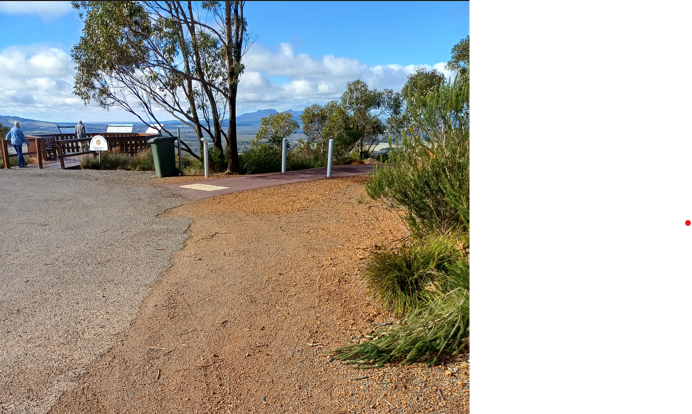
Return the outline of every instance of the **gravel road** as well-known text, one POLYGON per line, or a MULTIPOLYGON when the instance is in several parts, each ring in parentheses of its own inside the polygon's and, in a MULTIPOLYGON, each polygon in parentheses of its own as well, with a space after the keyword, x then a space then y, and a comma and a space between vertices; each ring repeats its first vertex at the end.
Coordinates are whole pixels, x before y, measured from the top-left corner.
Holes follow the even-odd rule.
POLYGON ((167 269, 172 252, 184 247, 189 218, 157 218, 158 214, 187 201, 165 189, 154 187, 153 173, 18 169, 0 171, 0 413, 46 413, 63 392, 75 386, 75 380, 87 364, 112 347, 115 334, 125 329, 138 311, 140 302, 147 296, 155 279, 167 269))

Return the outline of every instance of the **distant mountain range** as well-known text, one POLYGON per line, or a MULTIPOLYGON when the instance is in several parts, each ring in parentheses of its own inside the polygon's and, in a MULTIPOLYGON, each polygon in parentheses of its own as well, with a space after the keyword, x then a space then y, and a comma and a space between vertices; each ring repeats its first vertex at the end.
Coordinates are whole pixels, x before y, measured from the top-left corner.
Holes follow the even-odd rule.
MULTIPOLYGON (((28 134, 47 134, 58 133, 57 125, 76 125, 77 120, 71 123, 42 121, 12 116, 0 115, 0 123, 4 126, 11 126, 15 121, 19 121, 24 132, 28 134)), ((240 133, 245 136, 252 135, 256 135, 261 123, 261 119, 269 115, 280 113, 274 109, 265 109, 250 113, 243 114, 236 117, 236 124, 240 133)), ((106 123, 98 122, 84 122, 88 130, 92 130, 95 132, 105 132, 108 124, 121 123, 133 124, 133 132, 143 132, 147 130, 148 126, 140 122, 125 121, 123 122, 110 122, 106 123)), ((162 122, 166 128, 188 128, 183 123, 177 120, 167 120, 162 122)), ((288 110, 284 112, 291 113, 302 129, 302 123, 300 119, 301 111, 288 110)), ((228 127, 229 122, 226 119, 222 124, 224 128, 228 127)))

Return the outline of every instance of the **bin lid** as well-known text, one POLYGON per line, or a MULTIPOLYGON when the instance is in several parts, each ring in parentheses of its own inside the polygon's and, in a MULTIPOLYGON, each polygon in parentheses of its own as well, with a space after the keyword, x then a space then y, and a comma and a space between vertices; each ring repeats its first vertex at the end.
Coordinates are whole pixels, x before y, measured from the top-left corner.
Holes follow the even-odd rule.
POLYGON ((178 138, 174 137, 157 137, 150 139, 146 142, 150 144, 152 143, 156 143, 164 141, 174 141, 178 138))

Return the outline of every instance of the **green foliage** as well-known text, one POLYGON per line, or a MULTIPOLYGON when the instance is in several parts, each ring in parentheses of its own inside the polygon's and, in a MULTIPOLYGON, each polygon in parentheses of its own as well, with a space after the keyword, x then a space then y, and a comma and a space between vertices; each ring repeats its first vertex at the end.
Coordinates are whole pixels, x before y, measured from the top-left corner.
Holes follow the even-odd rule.
POLYGON ((424 68, 418 68, 415 72, 409 75, 405 84, 402 89, 401 95, 405 99, 410 99, 416 96, 425 96, 434 91, 441 85, 444 83, 445 79, 443 74, 435 69, 429 71, 424 68))
POLYGON ((390 117, 387 124, 390 130, 398 128, 401 133, 402 145, 392 149, 390 137, 389 167, 376 168, 366 185, 367 194, 372 198, 405 210, 405 218, 412 232, 412 241, 397 252, 380 252, 373 255, 365 273, 370 288, 384 306, 404 316, 401 324, 381 330, 363 343, 349 345, 333 351, 335 358, 362 368, 379 367, 394 360, 406 365, 418 361, 435 364, 442 353, 457 354, 469 345, 470 310, 469 305, 470 279, 468 260, 469 230, 469 69, 468 38, 458 45, 460 52, 452 58, 463 63, 453 81, 438 83, 436 74, 420 71, 410 77, 405 88, 406 108, 401 117, 390 117))
MULTIPOLYGON (((182 154, 183 175, 204 175, 203 164, 200 169, 200 164, 197 159, 191 156, 186 154, 182 154)), ((175 161, 175 165, 178 166, 179 164, 179 157, 176 153, 175 161)))
POLYGON ((414 233, 420 235, 435 233, 445 234, 451 231, 469 232, 469 127, 468 106, 463 88, 459 85, 461 77, 457 76, 453 81, 441 85, 436 92, 423 96, 414 96, 407 100, 409 107, 414 109, 411 115, 419 127, 420 135, 402 136, 402 147, 390 149, 390 161, 395 166, 376 168, 365 187, 370 198, 383 201, 393 206, 402 206, 406 211, 405 219, 414 233))
POLYGON ((470 309, 469 302, 469 289, 459 287, 439 297, 428 305, 417 309, 402 320, 401 324, 374 333, 369 341, 340 348, 332 352, 334 358, 361 368, 381 367, 386 363, 398 361, 405 365, 420 361, 430 365, 435 364, 443 353, 454 355, 464 350, 469 344, 470 309))
MULTIPOLYGON (((210 146, 208 151, 209 163, 209 169, 210 173, 220 173, 226 171, 227 163, 227 152, 221 150, 214 146, 210 146)), ((199 171, 202 175, 204 172, 204 156, 193 160, 193 164, 188 167, 190 170, 199 171)), ((182 158, 185 162, 186 157, 182 158)), ((183 167, 185 171, 185 164, 183 167)))
POLYGON ((294 120, 292 114, 285 111, 284 113, 272 114, 266 117, 262 118, 260 128, 256 136, 255 141, 265 140, 270 145, 281 148, 283 138, 287 137, 294 133, 299 128, 299 124, 294 120))
POLYGON ((312 155, 306 154, 293 150, 290 150, 287 155, 287 170, 291 171, 308 169, 326 166, 319 157, 316 157, 312 155))
POLYGON ((101 160, 100 164, 98 156, 88 155, 80 157, 80 165, 81 169, 110 170, 118 170, 122 169, 124 170, 129 169, 131 157, 127 154, 118 152, 101 152, 101 160))
POLYGON ((199 2, 111 1, 72 1, 84 23, 80 40, 73 48, 71 55, 76 64, 76 71, 73 92, 86 103, 93 102, 104 108, 118 107, 148 123, 144 118, 159 124, 160 109, 193 127, 200 142, 203 136, 210 136, 216 148, 223 149, 222 139, 226 141, 228 170, 237 170, 237 130, 234 123, 229 124, 227 132, 222 129, 223 120, 236 115, 236 100, 239 78, 243 71, 242 57, 247 48, 247 22, 243 15, 244 2, 199 2), (220 24, 209 26, 207 19, 214 20, 220 24))
POLYGON ((0 125, 0 139, 2 139, 4 140, 11 129, 11 127, 7 126, 2 126, 1 122, 0 125))
POLYGON ((448 276, 447 269, 462 258, 461 252, 457 248, 457 241, 443 236, 433 236, 416 240, 394 252, 374 252, 364 273, 364 277, 375 296, 384 307, 400 315, 406 314, 432 300, 441 292, 447 292, 451 290, 453 285, 461 283, 448 276))
MULTIPOLYGON (((18 166, 18 157, 10 157, 9 159, 10 167, 14 167, 18 166)), ((34 159, 28 155, 24 155, 24 158, 27 165, 33 163, 34 159)), ((0 156, 0 168, 4 168, 4 162, 0 156)))
POLYGON ((452 70, 457 72, 461 75, 467 77, 469 68, 470 58, 470 36, 468 36, 462 40, 452 48, 452 57, 446 66, 448 70, 452 70))
POLYGON ((256 174, 281 171, 281 150, 266 144, 256 144, 249 147, 241 154, 239 156, 241 171, 246 174, 256 174))
POLYGON ((149 150, 139 152, 130 158, 130 162, 128 168, 134 171, 155 171, 155 166, 153 156, 151 149, 147 149, 149 150))
POLYGON ((312 143, 315 156, 319 156, 326 164, 329 139, 334 139, 334 164, 341 164, 351 160, 351 152, 356 148, 361 159, 366 158, 373 148, 380 140, 385 130, 385 124, 382 119, 388 116, 398 116, 402 105, 401 95, 390 90, 379 91, 375 89, 369 89, 365 82, 358 80, 347 84, 346 90, 339 101, 332 101, 323 106, 316 104, 306 108, 301 116, 303 124, 303 131, 308 141, 312 143))

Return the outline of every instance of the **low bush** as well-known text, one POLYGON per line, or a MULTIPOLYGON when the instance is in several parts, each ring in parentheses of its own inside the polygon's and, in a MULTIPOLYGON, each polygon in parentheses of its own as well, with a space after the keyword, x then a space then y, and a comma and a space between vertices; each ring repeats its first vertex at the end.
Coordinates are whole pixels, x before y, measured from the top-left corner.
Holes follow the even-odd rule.
POLYGON ((101 161, 99 161, 98 155, 83 155, 80 159, 80 165, 81 169, 108 170, 126 170, 131 169, 131 164, 132 158, 129 154, 116 151, 110 151, 106 152, 101 152, 101 161))
MULTIPOLYGON (((9 160, 10 167, 14 167, 18 166, 18 157, 10 157, 9 160)), ((32 158, 26 155, 24 155, 24 157, 26 164, 30 164, 35 162, 36 161, 32 158)), ((0 156, 0 168, 4 168, 4 162, 0 156)))
POLYGON ((440 292, 446 293, 459 283, 449 279, 448 268, 463 258, 461 253, 458 249, 456 240, 443 236, 432 236, 419 240, 415 240, 394 252, 386 251, 373 253, 364 273, 364 277, 375 296, 383 306, 399 315, 403 315, 416 309, 433 300, 440 292))
MULTIPOLYGON (((353 364, 361 368, 381 367, 385 364, 398 361, 404 365, 416 362, 423 362, 429 365, 436 364, 442 354, 455 355, 464 350, 469 344, 470 309, 469 302, 469 290, 461 286, 435 299, 427 306, 416 310, 403 319, 399 325, 373 333, 367 342, 345 346, 332 352, 334 358, 342 361, 346 364, 353 364)), ((468 266, 463 272, 468 276, 468 266)), ((465 266, 460 263, 460 268, 465 266)))
POLYGON ((256 174, 273 172, 277 172, 281 171, 281 150, 269 145, 261 143, 249 146, 243 153, 239 155, 239 161, 242 173, 247 174, 256 174))
MULTIPOLYGON (((184 175, 204 175, 203 163, 200 165, 197 158, 191 157, 193 156, 186 154, 182 154, 182 166, 184 175)), ((175 159, 176 166, 179 166, 179 157, 177 153, 175 159)))
POLYGON ((296 151, 290 151, 287 155, 287 170, 302 170, 306 169, 326 166, 319 157, 301 153, 296 151))
MULTIPOLYGON (((228 163, 225 151, 220 150, 215 146, 210 145, 208 154, 209 158, 209 169, 210 173, 221 173, 227 170, 228 163)), ((187 170, 191 172, 193 171, 197 174, 204 174, 204 157, 202 153, 199 158, 195 158, 188 156, 194 163, 187 166, 187 170)), ((185 172, 186 166, 184 163, 183 169, 185 172)), ((183 161, 185 162, 186 157, 184 154, 183 161)))
POLYGON ((470 325, 469 300, 470 285, 468 251, 470 226, 469 209, 469 94, 468 77, 457 76, 453 81, 445 83, 426 95, 415 95, 406 99, 414 129, 402 132, 402 146, 390 149, 387 167, 376 168, 366 184, 367 193, 371 198, 405 210, 405 219, 411 231, 412 241, 395 252, 374 253, 364 275, 374 296, 386 307, 403 316, 402 323, 382 330, 368 337, 368 341, 343 347, 332 351, 335 358, 360 367, 377 367, 392 361, 408 364, 419 361, 434 365, 443 353, 457 354, 469 345, 470 325))
POLYGON ((413 233, 418 236, 433 233, 444 234, 450 231, 469 231, 469 211, 470 165, 468 112, 466 91, 458 78, 439 87, 435 92, 423 97, 413 98, 409 105, 415 108, 413 119, 424 134, 410 136, 403 134, 401 147, 390 149, 389 160, 392 167, 375 168, 375 172, 366 185, 367 193, 371 198, 383 201, 390 205, 403 207, 406 211, 405 219, 413 233))
POLYGON ((153 155, 151 149, 147 149, 149 150, 139 152, 130 158, 130 162, 128 168, 133 171, 151 171, 155 170, 153 155))

